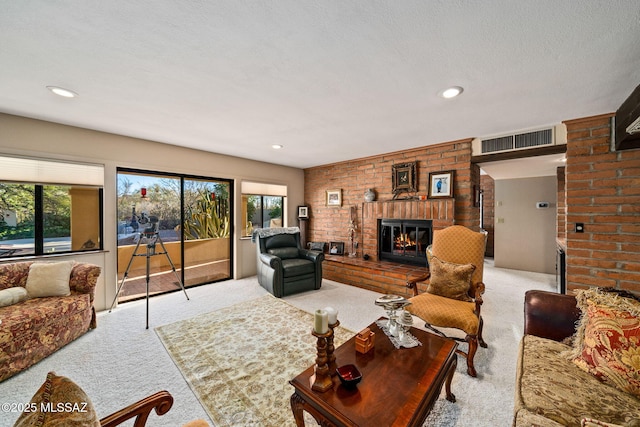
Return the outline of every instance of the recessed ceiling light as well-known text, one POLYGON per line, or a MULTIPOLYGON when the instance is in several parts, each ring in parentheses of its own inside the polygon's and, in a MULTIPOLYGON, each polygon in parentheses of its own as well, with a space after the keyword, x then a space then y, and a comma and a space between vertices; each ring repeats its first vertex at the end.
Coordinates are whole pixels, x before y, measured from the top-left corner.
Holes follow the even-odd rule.
POLYGON ((440 96, 446 99, 454 98, 462 93, 464 89, 462 87, 458 86, 452 86, 440 92, 439 95, 440 96))
POLYGON ((280 144, 273 144, 271 147, 274 149, 278 150, 283 148, 284 146, 280 144))
POLYGON ((73 98, 78 96, 78 94, 70 90, 63 88, 55 86, 47 86, 48 91, 49 90, 56 95, 68 98, 73 98))

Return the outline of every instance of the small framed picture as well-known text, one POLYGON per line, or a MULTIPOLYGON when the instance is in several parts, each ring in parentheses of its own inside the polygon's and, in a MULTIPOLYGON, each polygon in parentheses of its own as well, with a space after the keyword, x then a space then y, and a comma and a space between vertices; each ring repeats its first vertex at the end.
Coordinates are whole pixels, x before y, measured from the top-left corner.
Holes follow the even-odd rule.
POLYGON ((308 210, 308 206, 299 206, 298 209, 298 218, 307 218, 309 217, 308 210))
POLYGON ((453 197, 454 177, 454 170, 449 171, 433 172, 429 173, 429 181, 428 198, 449 198, 453 197))
POLYGON ((343 255, 344 253, 344 242, 330 242, 329 247, 329 254, 334 255, 343 255))
POLYGON ((326 205, 332 207, 340 207, 342 204, 342 196, 341 189, 337 189, 339 190, 327 190, 326 193, 326 205))

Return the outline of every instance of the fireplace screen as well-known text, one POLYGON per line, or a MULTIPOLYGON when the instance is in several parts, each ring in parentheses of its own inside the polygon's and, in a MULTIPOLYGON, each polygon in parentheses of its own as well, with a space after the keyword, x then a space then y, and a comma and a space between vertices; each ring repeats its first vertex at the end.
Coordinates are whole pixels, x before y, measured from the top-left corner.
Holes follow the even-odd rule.
POLYGON ((426 250, 428 245, 431 244, 432 224, 431 220, 411 220, 381 219, 378 226, 379 254, 379 259, 417 265, 426 265, 426 250))

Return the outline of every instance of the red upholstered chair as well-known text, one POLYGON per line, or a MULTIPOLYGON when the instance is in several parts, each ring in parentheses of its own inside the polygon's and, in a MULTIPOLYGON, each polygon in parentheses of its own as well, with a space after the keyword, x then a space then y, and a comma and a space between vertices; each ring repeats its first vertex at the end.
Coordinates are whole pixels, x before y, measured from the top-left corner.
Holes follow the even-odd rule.
POLYGON ((466 334, 465 338, 448 337, 469 343, 467 352, 460 349, 456 351, 467 359, 467 373, 474 378, 477 374, 473 361, 478 346, 487 347, 482 337, 483 321, 480 313, 485 286, 483 282, 483 270, 486 241, 486 233, 476 232, 463 226, 455 225, 441 230, 434 230, 432 244, 427 250, 429 272, 423 276, 409 279, 406 286, 413 290, 414 297, 410 298, 411 304, 405 309, 426 322, 426 327, 443 336, 447 336, 435 327, 459 329, 466 334), (418 285, 421 281, 427 283, 425 292, 419 294, 418 285))

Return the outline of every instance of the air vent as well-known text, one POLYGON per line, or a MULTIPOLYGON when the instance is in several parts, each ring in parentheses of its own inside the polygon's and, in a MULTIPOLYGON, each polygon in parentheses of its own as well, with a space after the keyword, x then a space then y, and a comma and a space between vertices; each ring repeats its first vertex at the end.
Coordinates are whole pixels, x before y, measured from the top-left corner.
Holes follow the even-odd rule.
POLYGON ((562 137, 567 132, 563 125, 559 125, 554 128, 541 129, 533 131, 517 133, 509 135, 503 135, 492 138, 474 140, 474 155, 519 150, 544 146, 566 143, 566 139, 562 137), (480 153, 476 153, 478 148, 480 148, 480 153))
POLYGON ((516 149, 533 147, 545 145, 553 145, 553 134, 552 129, 545 129, 543 130, 519 134, 515 135, 515 147, 516 149))
POLYGON ((513 139, 513 135, 509 136, 484 140, 482 140, 482 153, 487 153, 499 151, 509 150, 513 149, 514 144, 513 139))

